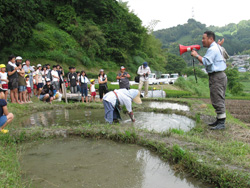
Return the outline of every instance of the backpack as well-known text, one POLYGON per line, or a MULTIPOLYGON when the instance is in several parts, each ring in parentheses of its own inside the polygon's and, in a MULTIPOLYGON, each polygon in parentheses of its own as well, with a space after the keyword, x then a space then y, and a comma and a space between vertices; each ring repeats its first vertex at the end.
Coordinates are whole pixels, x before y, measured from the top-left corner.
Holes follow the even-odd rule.
MULTIPOLYGON (((140 75, 135 76, 135 79, 134 79, 136 83, 139 83, 140 81, 140 75)), ((142 66, 139 67, 142 69, 142 66)), ((137 71, 136 74, 138 74, 137 71)))

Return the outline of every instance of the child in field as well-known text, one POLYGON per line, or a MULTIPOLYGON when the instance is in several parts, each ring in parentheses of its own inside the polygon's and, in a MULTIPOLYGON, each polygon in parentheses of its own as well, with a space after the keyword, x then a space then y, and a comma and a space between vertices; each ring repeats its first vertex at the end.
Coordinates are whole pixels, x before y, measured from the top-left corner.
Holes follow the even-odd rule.
POLYGON ((29 75, 26 75, 25 80, 26 78, 27 95, 26 94, 27 98, 27 102, 31 102, 31 95, 32 91, 31 93, 31 87, 29 79, 29 75))
POLYGON ((1 64, 0 67, 0 72, 1 70, 0 74, 1 88, 2 86, 3 90, 7 90, 5 92, 5 99, 7 102, 8 90, 8 82, 9 82, 7 78, 8 76, 6 71, 5 73, 6 69, 6 66, 3 64, 1 64))
POLYGON ((8 112, 7 105, 7 103, 5 99, 5 95, 3 90, 1 88, 0 91, 0 132, 3 133, 8 133, 9 131, 5 129, 4 129, 8 123, 9 123, 13 120, 14 116, 13 114, 8 112))
POLYGON ((92 101, 96 102, 95 98, 96 94, 95 84, 95 80, 93 79, 89 82, 91 82, 90 87, 91 97, 90 101, 92 102, 92 101))
POLYGON ((37 96, 37 85, 35 77, 36 77, 36 72, 37 68, 35 66, 34 69, 35 71, 33 73, 33 91, 35 96, 37 96))

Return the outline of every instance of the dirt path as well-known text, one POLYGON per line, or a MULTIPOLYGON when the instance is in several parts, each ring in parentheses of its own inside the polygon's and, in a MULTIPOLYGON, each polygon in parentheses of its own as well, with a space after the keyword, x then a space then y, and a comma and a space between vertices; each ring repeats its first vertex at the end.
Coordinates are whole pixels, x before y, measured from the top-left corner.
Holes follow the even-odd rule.
MULTIPOLYGON (((244 122, 248 125, 250 126, 250 100, 238 100, 226 99, 226 108, 230 113, 232 116, 244 122)), ((201 100, 208 104, 212 104, 211 103, 210 99, 198 99, 201 100)))

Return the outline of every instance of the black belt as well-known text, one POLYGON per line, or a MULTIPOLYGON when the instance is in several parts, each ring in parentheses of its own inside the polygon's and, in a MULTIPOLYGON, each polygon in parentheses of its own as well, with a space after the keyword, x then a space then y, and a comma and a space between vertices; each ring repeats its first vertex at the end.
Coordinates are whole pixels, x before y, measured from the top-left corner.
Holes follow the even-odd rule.
POLYGON ((225 71, 220 71, 216 72, 208 73, 209 77, 210 76, 224 72, 225 71))

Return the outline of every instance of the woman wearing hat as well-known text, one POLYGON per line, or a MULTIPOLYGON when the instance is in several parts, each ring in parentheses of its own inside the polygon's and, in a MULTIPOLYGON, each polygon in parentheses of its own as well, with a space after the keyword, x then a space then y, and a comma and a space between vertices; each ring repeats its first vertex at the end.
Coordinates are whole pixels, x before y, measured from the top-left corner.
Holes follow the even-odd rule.
POLYGON ((142 102, 140 98, 140 94, 139 90, 133 89, 129 90, 125 89, 118 89, 120 90, 115 90, 107 93, 103 98, 103 102, 105 110, 105 118, 106 122, 110 123, 110 124, 117 120, 121 119, 120 114, 120 106, 125 106, 127 110, 132 121, 133 122, 135 122, 134 113, 133 115, 132 106, 132 101, 138 104, 141 104, 142 102))
POLYGON ((120 71, 117 76, 116 79, 119 80, 119 85, 120 89, 124 88, 126 89, 130 89, 130 86, 129 81, 130 75, 126 72, 125 71, 125 67, 123 66, 121 66, 120 71))
POLYGON ((101 69, 98 77, 99 89, 100 100, 102 101, 103 97, 103 94, 106 94, 108 91, 107 80, 108 82, 107 77, 107 75, 105 74, 103 69, 101 69))

